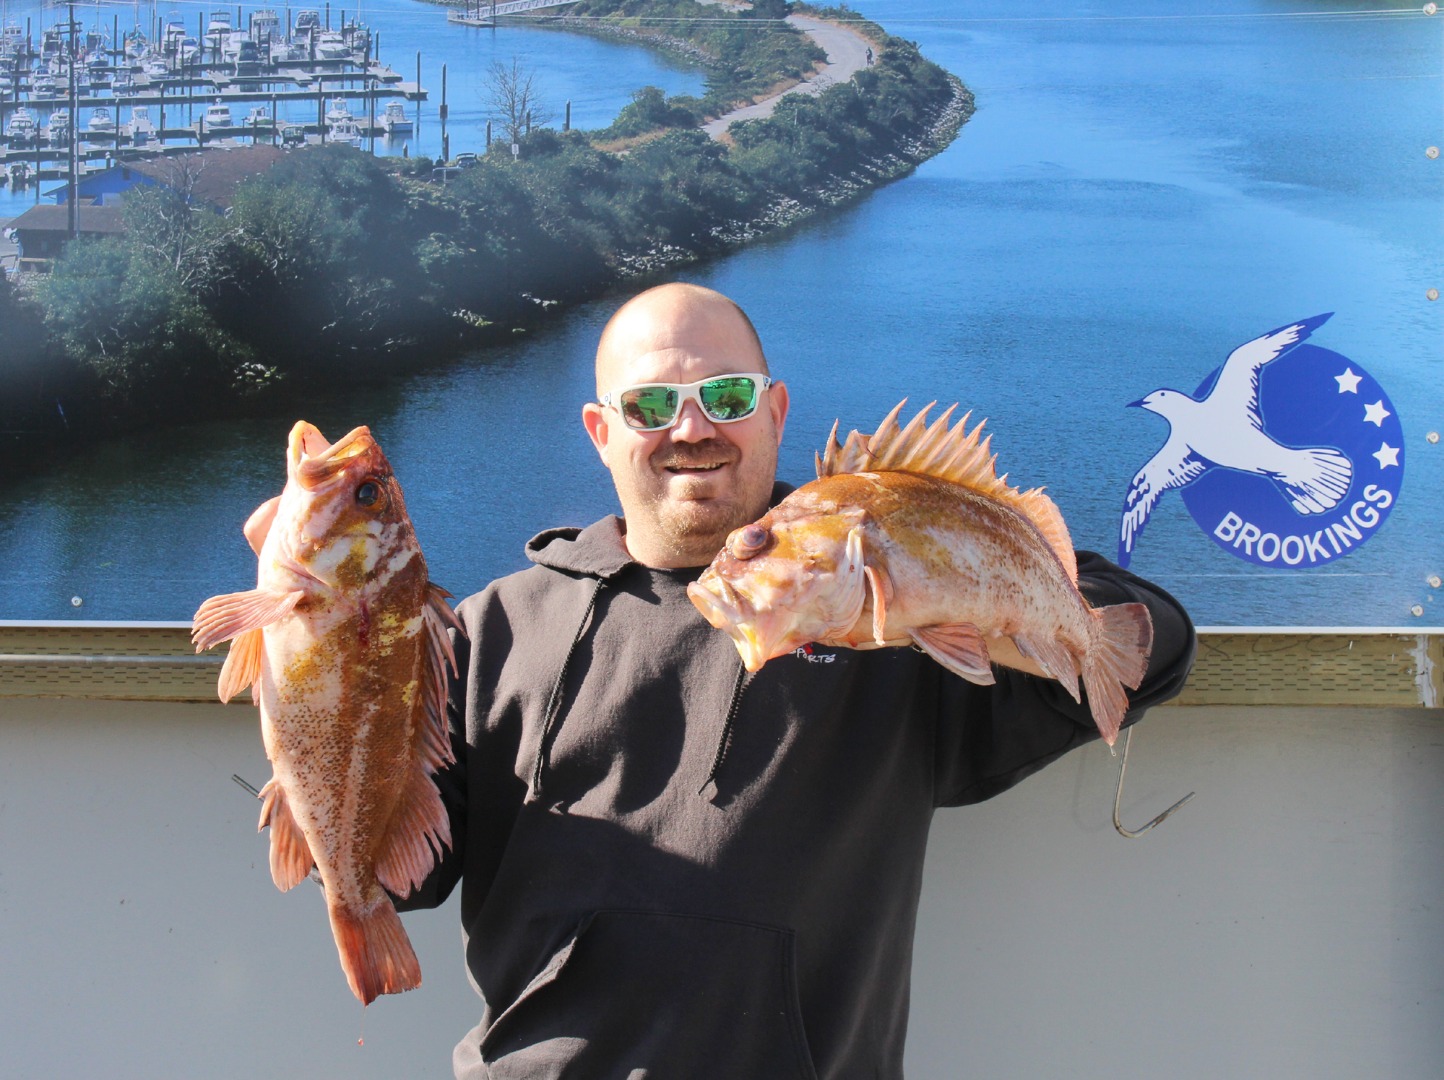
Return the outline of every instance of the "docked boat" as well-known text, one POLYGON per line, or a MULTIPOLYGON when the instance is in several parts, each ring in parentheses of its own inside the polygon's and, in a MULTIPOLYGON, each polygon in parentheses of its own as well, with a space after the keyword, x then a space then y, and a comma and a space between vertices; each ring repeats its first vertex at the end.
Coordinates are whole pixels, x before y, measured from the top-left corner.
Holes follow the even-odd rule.
POLYGON ((60 108, 53 111, 50 115, 46 127, 46 136, 52 146, 62 146, 70 143, 71 133, 71 120, 68 109, 60 108))
POLYGON ((298 12, 293 23, 293 37, 303 37, 313 32, 321 30, 321 23, 319 11, 314 9, 303 9, 298 12))
POLYGON ((129 127, 131 141, 133 145, 138 146, 148 143, 156 138, 156 130, 148 106, 134 106, 131 110, 131 117, 129 127))
POLYGON ((316 58, 323 61, 332 60, 344 60, 350 58, 352 51, 341 32, 332 30, 325 30, 318 35, 316 43, 316 58))
POLYGON ((218 51, 223 49, 233 29, 230 11, 222 9, 218 9, 211 12, 205 33, 207 47, 218 51))
POLYGON ((363 137, 359 126, 354 118, 333 124, 329 124, 326 136, 327 141, 360 148, 363 143, 363 137))
POLYGON ((208 105, 203 115, 203 127, 208 130, 218 128, 229 128, 233 126, 233 117, 229 106, 218 102, 208 105))
POLYGON ((87 126, 90 133, 100 135, 116 134, 116 122, 112 119, 109 109, 102 107, 97 107, 92 110, 87 126))
POLYGON ((283 35, 281 21, 275 9, 263 9, 251 14, 249 26, 249 35, 252 41, 259 45, 274 44, 280 41, 283 35))
POLYGON ((22 107, 17 109, 12 113, 5 130, 6 136, 11 146, 27 146, 37 141, 39 136, 39 132, 35 116, 29 109, 22 107))
POLYGON ((343 99, 337 98, 332 100, 325 114, 325 121, 329 128, 339 124, 350 123, 355 123, 356 119, 350 111, 347 102, 343 99))
POLYGON ((381 123, 389 135, 411 134, 414 129, 414 121, 406 114, 403 103, 393 101, 386 104, 381 123))

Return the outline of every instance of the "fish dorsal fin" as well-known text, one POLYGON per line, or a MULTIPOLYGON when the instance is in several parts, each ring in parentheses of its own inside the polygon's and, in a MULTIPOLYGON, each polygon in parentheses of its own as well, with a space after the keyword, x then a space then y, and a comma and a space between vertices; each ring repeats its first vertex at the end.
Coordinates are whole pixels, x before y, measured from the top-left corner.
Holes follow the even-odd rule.
POLYGON ((1057 507, 1039 488, 1019 491, 995 473, 996 456, 989 453, 990 437, 982 437, 983 420, 969 432, 966 427, 970 411, 949 428, 956 405, 950 406, 929 424, 926 416, 936 403, 925 406, 905 427, 898 427, 898 417, 907 399, 895 406, 871 437, 854 430, 843 444, 838 443, 835 424, 824 453, 817 461, 819 478, 843 473, 901 471, 930 476, 956 483, 1007 504, 1037 527, 1072 579, 1077 582, 1076 558, 1068 529, 1057 507))

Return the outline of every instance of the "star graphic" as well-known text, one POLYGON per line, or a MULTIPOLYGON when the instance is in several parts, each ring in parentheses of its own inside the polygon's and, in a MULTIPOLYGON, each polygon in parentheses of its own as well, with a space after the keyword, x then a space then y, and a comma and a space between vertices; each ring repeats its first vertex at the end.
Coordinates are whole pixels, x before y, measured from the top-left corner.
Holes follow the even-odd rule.
POLYGON ((1370 405, 1366 405, 1365 414, 1365 422, 1373 422, 1377 427, 1382 427, 1383 420, 1392 414, 1384 405, 1382 399, 1370 405))
POLYGON ((1380 449, 1371 455, 1378 460, 1381 469, 1390 466, 1398 466, 1398 455, 1400 448, 1390 447, 1386 442, 1381 444, 1380 449))
POLYGON ((1362 380, 1362 376, 1353 373, 1351 368, 1346 367, 1345 373, 1333 378, 1339 383, 1339 393, 1358 393, 1358 383, 1362 380))

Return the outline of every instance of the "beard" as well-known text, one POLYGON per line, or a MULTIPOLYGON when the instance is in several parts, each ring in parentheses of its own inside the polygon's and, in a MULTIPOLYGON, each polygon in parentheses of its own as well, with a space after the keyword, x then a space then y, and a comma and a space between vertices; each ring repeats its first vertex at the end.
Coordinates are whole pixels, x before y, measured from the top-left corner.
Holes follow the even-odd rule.
POLYGON ((735 471, 725 489, 714 492, 710 473, 703 472, 678 487, 675 482, 646 492, 639 501, 642 505, 629 509, 628 518, 639 512, 650 522, 653 537, 677 565, 703 566, 711 562, 732 531, 759 518, 767 509, 776 467, 776 447, 755 449, 745 460, 735 445, 716 439, 694 444, 672 444, 659 450, 650 463, 655 471, 725 463, 735 471))

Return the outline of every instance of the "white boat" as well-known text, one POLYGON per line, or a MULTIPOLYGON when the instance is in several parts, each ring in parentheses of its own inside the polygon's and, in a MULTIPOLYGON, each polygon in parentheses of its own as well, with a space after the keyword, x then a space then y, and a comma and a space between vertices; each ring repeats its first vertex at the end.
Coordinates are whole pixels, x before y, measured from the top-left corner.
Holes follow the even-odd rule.
POLYGON ((349 58, 351 54, 351 50, 340 31, 323 31, 317 36, 316 49, 316 56, 318 60, 343 60, 349 58))
POLYGON ((325 121, 328 126, 332 126, 349 122, 354 124, 356 119, 349 109, 348 105, 344 99, 337 98, 332 100, 325 114, 325 121))
POLYGON ((149 142, 156 137, 156 131, 147 106, 135 106, 131 108, 130 133, 132 144, 138 146, 149 142))
POLYGON ((143 74, 152 80, 166 78, 169 74, 169 69, 165 59, 158 57, 152 57, 144 61, 142 68, 143 74))
POLYGON ((96 134, 113 134, 116 130, 116 125, 107 108, 97 107, 92 110, 87 126, 90 132, 96 134))
POLYGON ((37 140, 39 134, 35 116, 30 110, 22 107, 12 113, 6 128, 6 136, 12 146, 25 146, 37 140))
POLYGON ((411 118, 407 116, 403 103, 393 101, 386 104, 381 123, 389 135, 410 134, 414 129, 414 124, 411 118))
POLYGON ((233 118, 229 106, 218 102, 207 106, 203 117, 203 126, 208 130, 219 128, 229 128, 233 126, 233 118))
POLYGON ((298 12, 293 23, 293 34, 297 37, 305 36, 313 31, 320 31, 321 25, 319 11, 314 9, 303 9, 298 12))
POLYGON ((47 97, 56 95, 59 91, 59 85, 55 76, 47 70, 39 70, 32 76, 31 85, 31 95, 47 97))
POLYGON ((46 134, 49 141, 53 146, 65 145, 70 141, 71 131, 71 122, 68 110, 64 108, 54 110, 50 115, 46 128, 46 134))
POLYGON ((326 141, 348 145, 359 148, 363 145, 363 136, 357 123, 354 118, 334 124, 328 126, 326 141))
POLYGON ((248 112, 243 122, 243 126, 249 129, 272 126, 273 122, 268 109, 263 105, 252 106, 248 112))
POLYGON ((206 42, 208 47, 216 49, 222 49, 233 29, 230 11, 218 9, 211 12, 205 33, 206 42))
POLYGON ((249 32, 250 38, 260 46, 269 42, 279 42, 282 36, 281 22, 279 17, 274 9, 262 9, 252 14, 250 19, 249 32))

